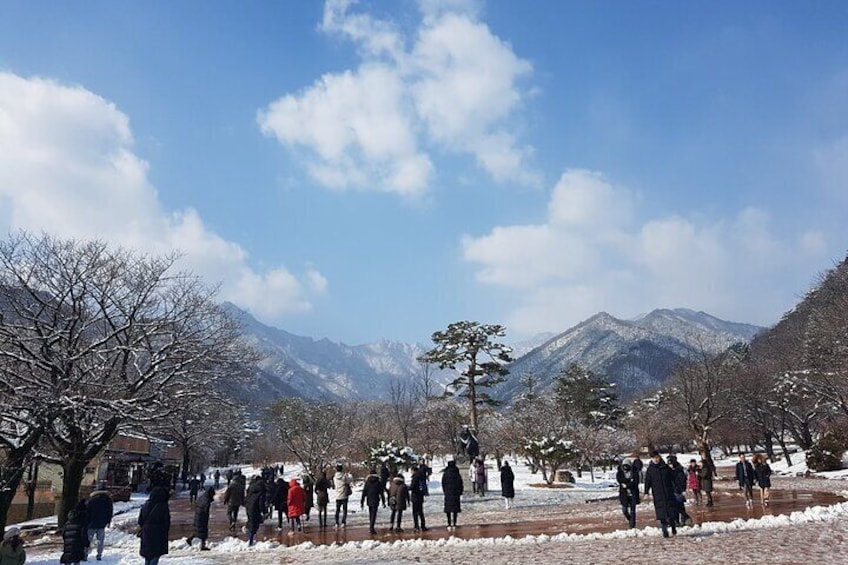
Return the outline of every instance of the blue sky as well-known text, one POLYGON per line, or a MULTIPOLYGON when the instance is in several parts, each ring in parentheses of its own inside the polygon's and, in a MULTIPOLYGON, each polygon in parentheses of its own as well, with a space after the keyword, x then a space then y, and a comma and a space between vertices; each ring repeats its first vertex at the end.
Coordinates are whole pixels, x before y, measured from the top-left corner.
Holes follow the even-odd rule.
POLYGON ((0 230, 44 230, 66 237, 98 237, 147 252, 183 251, 183 266, 221 285, 221 296, 247 309, 263 321, 298 334, 356 344, 386 339, 427 342, 431 333, 460 318, 504 324, 511 340, 564 329, 601 310, 626 318, 659 307, 688 307, 736 321, 771 325, 798 300, 819 272, 845 257, 848 229, 848 2, 596 2, 423 0, 296 2, 41 2, 0 0, 0 230))

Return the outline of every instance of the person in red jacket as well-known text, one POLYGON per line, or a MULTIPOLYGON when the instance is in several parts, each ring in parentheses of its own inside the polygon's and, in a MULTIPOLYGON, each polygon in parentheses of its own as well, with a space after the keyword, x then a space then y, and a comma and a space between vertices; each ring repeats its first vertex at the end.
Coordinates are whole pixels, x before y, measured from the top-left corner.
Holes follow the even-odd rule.
POLYGON ((289 488, 287 498, 287 509, 290 528, 288 535, 294 535, 295 530, 302 532, 301 515, 305 513, 305 491, 299 484, 296 478, 292 478, 289 483, 289 488))

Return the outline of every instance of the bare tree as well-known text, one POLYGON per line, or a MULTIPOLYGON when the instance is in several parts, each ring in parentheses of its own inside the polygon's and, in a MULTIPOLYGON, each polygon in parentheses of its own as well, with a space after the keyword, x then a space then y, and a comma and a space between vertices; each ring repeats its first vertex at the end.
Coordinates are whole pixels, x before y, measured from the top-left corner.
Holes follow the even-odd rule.
POLYGON ((407 380, 393 380, 390 384, 390 408, 394 423, 402 441, 404 446, 410 445, 410 437, 413 429, 418 417, 418 411, 420 404, 420 400, 415 393, 414 386, 407 380))
POLYGON ((345 450, 349 442, 352 425, 351 412, 348 408, 335 403, 311 401, 295 398, 286 398, 278 401, 268 409, 268 418, 272 425, 275 438, 281 442, 282 446, 315 476, 345 450))
POLYGON ((668 404, 671 409, 670 416, 682 419, 703 458, 708 464, 713 465, 711 454, 711 433, 716 424, 732 415, 734 405, 730 400, 734 393, 737 372, 745 353, 745 347, 735 346, 717 355, 710 354, 703 346, 689 362, 681 365, 672 373, 668 383, 668 404))
POLYGON ((0 244, 0 302, 4 306, 0 323, 0 358, 18 367, 14 374, 4 373, 5 386, 15 391, 19 399, 31 398, 37 402, 28 409, 41 414, 44 437, 56 461, 63 466, 63 493, 58 509, 60 526, 65 522, 68 510, 76 504, 85 467, 121 430, 157 420, 221 376, 234 374, 244 353, 237 324, 212 300, 215 293, 190 274, 172 272, 177 256, 154 257, 144 256, 97 241, 60 240, 44 235, 37 238, 23 232, 0 244))

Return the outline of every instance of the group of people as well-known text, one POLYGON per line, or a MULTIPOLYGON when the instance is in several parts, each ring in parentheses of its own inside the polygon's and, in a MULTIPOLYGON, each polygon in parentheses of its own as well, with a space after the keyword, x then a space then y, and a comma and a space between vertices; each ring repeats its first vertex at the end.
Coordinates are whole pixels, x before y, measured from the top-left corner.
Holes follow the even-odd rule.
POLYGON ((102 560, 104 548, 105 528, 111 523, 113 516, 113 502, 107 490, 101 489, 92 492, 87 499, 80 500, 77 504, 69 513, 62 532, 63 542, 63 552, 60 558, 60 563, 77 565, 82 561, 87 561, 90 554, 92 543, 96 543, 96 561, 102 560))
POLYGON ((403 472, 392 472, 384 461, 379 471, 374 467, 369 468, 369 474, 365 479, 360 502, 363 509, 367 504, 369 512, 369 531, 372 535, 377 533, 376 526, 377 513, 380 506, 384 508, 389 507, 391 511, 389 523, 389 531, 400 533, 404 531, 402 527, 402 519, 404 511, 411 507, 415 532, 427 531, 426 522, 423 507, 425 497, 429 495, 428 482, 432 469, 423 462, 417 466, 412 468, 410 484, 407 486, 403 472))
POLYGON ((744 453, 739 455, 739 460, 736 465, 735 474, 740 490, 743 490, 746 501, 746 507, 753 507, 753 488, 755 483, 759 488, 761 504, 765 507, 769 505, 770 497, 771 480, 770 479, 772 472, 765 456, 761 454, 756 454, 753 458, 753 463, 747 459, 744 453))
MULTIPOLYGON (((685 470, 674 455, 669 455, 666 462, 656 450, 650 453, 651 460, 642 478, 642 462, 638 457, 624 461, 617 467, 616 480, 619 486, 619 499, 623 513, 631 528, 636 528, 636 507, 640 502, 640 481, 644 481, 644 495, 652 495, 655 513, 664 536, 676 535, 677 528, 683 525, 691 525, 692 521, 685 508, 687 490, 691 491, 696 505, 714 506, 713 481, 716 473, 714 466, 708 461, 691 459, 685 470)), ((753 485, 759 485, 762 506, 769 506, 771 468, 763 454, 754 455, 753 463, 742 453, 736 466, 736 479, 745 496, 747 508, 753 505, 753 485)))
POLYGON ((617 467, 616 480, 619 486, 619 499, 624 517, 628 522, 630 528, 636 528, 636 508, 640 501, 640 482, 644 480, 644 496, 652 495, 656 518, 659 522, 664 537, 669 537, 669 527, 672 535, 676 535, 677 527, 694 523, 685 508, 687 488, 692 488, 700 501, 700 493, 703 488, 708 496, 708 504, 712 506, 712 477, 711 466, 706 463, 699 467, 694 460, 690 461, 688 470, 683 468, 675 455, 669 455, 667 463, 656 450, 650 453, 651 460, 642 478, 643 463, 638 457, 624 461, 617 467), (693 480, 697 477, 697 485, 693 480))

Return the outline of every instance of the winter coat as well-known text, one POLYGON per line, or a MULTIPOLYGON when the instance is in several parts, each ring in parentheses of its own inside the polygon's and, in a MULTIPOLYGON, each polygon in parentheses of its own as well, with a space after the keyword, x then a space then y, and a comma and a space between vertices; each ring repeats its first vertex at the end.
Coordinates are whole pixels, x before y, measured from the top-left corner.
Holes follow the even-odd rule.
POLYGON ((678 511, 678 504, 675 497, 675 489, 672 470, 663 460, 658 465, 652 461, 648 466, 645 476, 645 486, 644 490, 645 494, 652 493, 656 519, 671 522, 677 519, 678 511))
POLYGON ((674 494, 682 495, 687 490, 687 480, 686 471, 678 461, 670 465, 672 473, 672 477, 674 485, 674 494))
POLYGON ((641 481, 643 477, 643 462, 639 457, 635 457, 631 464, 632 469, 636 476, 637 481, 641 481))
POLYGON ((21 540, 18 538, 13 544, 12 540, 3 541, 0 545, 0 565, 23 565, 26 560, 26 553, 21 540))
POLYGON ((449 461, 442 477, 442 488, 444 496, 444 512, 448 513, 457 512, 461 512, 461 496, 463 492, 463 484, 461 475, 456 465, 455 461, 449 461))
POLYGON ((317 505, 320 507, 324 507, 328 505, 329 501, 329 490, 331 487, 331 482, 323 473, 316 483, 314 488, 315 492, 317 505))
POLYGON ((387 486, 391 478, 391 472, 386 465, 382 465, 380 469, 380 478, 383 488, 387 488, 387 486))
POLYGON ((243 476, 240 475, 235 478, 226 489, 225 494, 224 501, 228 506, 230 508, 237 508, 245 504, 245 487, 243 481, 243 476))
POLYGON ((287 516, 290 518, 296 518, 306 513, 305 502, 305 490, 298 484, 296 479, 290 479, 287 500, 287 516))
POLYGON ((482 461, 476 465, 475 474, 475 481, 479 484, 485 485, 487 482, 487 473, 485 465, 482 461))
POLYGON ((283 478, 278 478, 276 481, 272 496, 272 504, 276 510, 281 511, 287 515, 287 505, 289 485, 283 478))
POLYGON ((752 487, 754 483, 754 470, 752 465, 747 459, 744 463, 740 461, 736 465, 736 479, 739 484, 740 488, 746 487, 752 487))
POLYGON ((514 485, 514 474, 510 466, 505 462, 500 471, 500 477, 502 496, 509 499, 514 498, 515 494, 514 485))
POLYGON ((208 539, 208 527, 211 505, 214 499, 214 487, 208 487, 199 494, 195 507, 194 526, 194 535, 202 540, 208 539))
POLYGON ((689 490, 696 491, 700 491, 701 487, 700 468, 696 465, 690 465, 687 470, 687 485, 689 490))
POLYGON ((90 546, 88 535, 87 514, 84 512, 77 512, 75 509, 70 515, 63 531, 63 552, 60 558, 60 563, 75 563, 86 559, 86 548, 90 546))
POLYGON ((265 485, 262 479, 252 480, 247 490, 244 504, 247 511, 247 519, 250 524, 256 527, 264 521, 264 514, 266 506, 265 497, 265 485))
POLYGON ((382 482, 379 476, 375 474, 369 474, 366 478, 363 487, 361 499, 361 504, 366 504, 370 507, 377 507, 381 504, 386 506, 385 493, 382 482))
POLYGON ((699 471, 698 472, 700 480, 700 487, 703 492, 708 493, 713 493, 713 476, 712 467, 706 464, 699 467, 699 471))
POLYGON ((770 488, 771 484, 770 477, 772 473, 771 469, 768 463, 763 462, 756 465, 754 469, 754 472, 757 483, 760 488, 770 488))
POLYGON ((197 495, 198 492, 201 485, 200 481, 197 477, 193 477, 188 481, 189 490, 191 495, 197 495))
POLYGON ((304 473, 302 476, 303 488, 305 497, 304 500, 304 506, 305 510, 304 514, 308 513, 310 509, 314 506, 314 487, 315 481, 311 475, 304 473))
POLYGON ((345 485, 348 485, 352 483, 353 479, 351 475, 338 470, 334 475, 335 497, 336 500, 346 500, 350 495, 345 493, 345 485))
POLYGON ((94 529, 100 529, 104 528, 111 522, 113 515, 113 503, 108 491, 102 490, 92 492, 86 504, 89 520, 89 528, 94 529))
POLYGON ((619 486, 619 501, 622 506, 628 506, 632 503, 636 504, 640 503, 638 474, 631 465, 625 464, 619 466, 616 475, 616 480, 619 486))
POLYGON ((168 554, 168 537, 171 519, 168 501, 168 491, 163 487, 155 487, 151 492, 149 497, 140 510, 137 524, 141 527, 141 538, 140 555, 148 560, 168 554))
POLYGON ((423 502, 425 496, 429 494, 427 486, 426 473, 419 468, 413 471, 409 489, 410 495, 410 500, 413 502, 423 502))
POLYGON ((395 477, 392 481, 392 483, 389 488, 389 503, 393 509, 402 511, 406 509, 411 502, 409 492, 409 488, 405 483, 403 477, 395 477))

